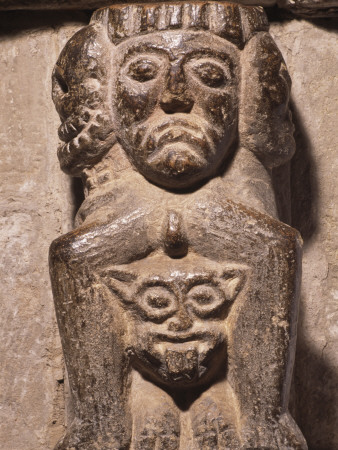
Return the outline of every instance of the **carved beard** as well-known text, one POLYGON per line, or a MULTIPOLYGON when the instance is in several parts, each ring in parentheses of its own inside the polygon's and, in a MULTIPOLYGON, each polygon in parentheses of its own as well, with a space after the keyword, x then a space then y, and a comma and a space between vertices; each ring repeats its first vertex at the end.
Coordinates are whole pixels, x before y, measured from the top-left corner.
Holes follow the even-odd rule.
POLYGON ((175 180, 202 172, 202 178, 209 175, 213 167, 213 160, 216 156, 217 150, 215 143, 221 141, 224 131, 217 128, 200 116, 177 113, 171 117, 159 113, 159 117, 149 119, 134 127, 134 129, 128 130, 121 140, 123 146, 129 148, 128 152, 136 166, 140 166, 145 175, 158 174, 175 180))
MULTIPOLYGON (((156 170, 166 169, 178 175, 181 172, 185 172, 194 167, 199 168, 204 165, 209 154, 214 154, 214 147, 208 125, 204 120, 184 117, 180 114, 176 114, 174 118, 161 117, 153 126, 148 128, 143 138, 140 146, 146 155, 148 163, 156 170), (200 123, 198 127, 196 123, 200 123)), ((138 133, 144 131, 139 129, 138 133)))

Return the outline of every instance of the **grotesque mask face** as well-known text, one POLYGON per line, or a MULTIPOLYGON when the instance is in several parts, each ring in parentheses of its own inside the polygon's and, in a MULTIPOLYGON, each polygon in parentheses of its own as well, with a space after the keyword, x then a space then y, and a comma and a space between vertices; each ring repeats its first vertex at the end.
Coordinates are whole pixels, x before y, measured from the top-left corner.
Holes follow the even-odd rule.
POLYGON ((168 188, 187 188, 210 176, 214 175, 228 154, 236 135, 237 125, 238 51, 234 45, 210 33, 165 31, 129 39, 115 47, 113 85, 113 108, 117 137, 134 165, 146 178, 155 183, 168 188))
POLYGON ((131 264, 126 270, 121 267, 106 272, 105 281, 110 290, 128 312, 130 328, 128 345, 135 367, 161 384, 178 386, 198 385, 209 380, 222 364, 225 368, 226 354, 226 320, 233 302, 243 287, 245 280, 245 267, 236 265, 220 265, 204 258, 192 258, 188 257, 181 260, 166 259, 167 265, 153 257, 131 264))

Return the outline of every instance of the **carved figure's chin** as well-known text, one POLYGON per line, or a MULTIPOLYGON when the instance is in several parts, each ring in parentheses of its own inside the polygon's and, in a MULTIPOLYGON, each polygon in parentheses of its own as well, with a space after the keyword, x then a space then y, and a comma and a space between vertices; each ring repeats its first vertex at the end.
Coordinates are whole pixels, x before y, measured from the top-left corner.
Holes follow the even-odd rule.
POLYGON ((161 186, 168 188, 188 188, 192 187, 197 183, 208 177, 210 173, 210 163, 201 154, 202 152, 187 143, 176 142, 168 144, 163 146, 148 157, 144 174, 149 180, 161 186))

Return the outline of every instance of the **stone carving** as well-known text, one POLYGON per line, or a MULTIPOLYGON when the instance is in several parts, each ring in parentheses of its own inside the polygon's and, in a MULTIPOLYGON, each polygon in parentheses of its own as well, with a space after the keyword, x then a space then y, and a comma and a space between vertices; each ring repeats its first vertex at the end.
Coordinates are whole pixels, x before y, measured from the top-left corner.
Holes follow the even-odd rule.
POLYGON ((305 449, 307 445, 287 409, 295 345, 300 263, 300 239, 296 231, 277 220, 269 169, 287 162, 294 152, 293 127, 288 106, 290 81, 283 59, 269 33, 263 9, 226 3, 188 3, 118 5, 96 11, 89 26, 78 32, 63 49, 53 74, 53 98, 62 123, 58 134, 63 142, 58 152, 62 170, 83 178, 86 198, 77 215, 77 228, 53 242, 50 254, 50 267, 55 305, 76 417, 56 449, 238 449, 242 448, 305 449))

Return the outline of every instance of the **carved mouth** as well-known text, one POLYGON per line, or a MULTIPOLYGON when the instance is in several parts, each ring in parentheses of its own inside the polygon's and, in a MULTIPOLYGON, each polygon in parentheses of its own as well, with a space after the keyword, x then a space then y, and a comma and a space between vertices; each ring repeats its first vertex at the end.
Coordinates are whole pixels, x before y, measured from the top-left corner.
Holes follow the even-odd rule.
POLYGON ((175 343, 196 342, 205 341, 214 338, 210 333, 204 332, 202 333, 196 333, 174 334, 163 334, 161 333, 153 335, 155 343, 156 342, 164 342, 175 343))
POLYGON ((81 111, 76 113, 78 114, 73 114, 64 120, 62 122, 58 130, 58 134, 60 139, 67 144, 73 139, 78 136, 83 129, 84 129, 90 118, 90 115, 88 111, 81 111))

